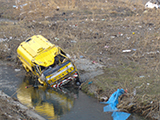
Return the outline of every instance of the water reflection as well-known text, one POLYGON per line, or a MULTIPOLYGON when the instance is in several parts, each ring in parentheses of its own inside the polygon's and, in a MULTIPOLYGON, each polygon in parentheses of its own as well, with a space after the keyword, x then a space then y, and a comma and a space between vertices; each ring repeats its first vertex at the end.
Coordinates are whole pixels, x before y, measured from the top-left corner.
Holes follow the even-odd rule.
POLYGON ((69 89, 65 88, 57 89, 51 89, 42 87, 40 88, 34 88, 32 87, 28 88, 24 88, 29 85, 34 84, 32 77, 26 76, 21 84, 20 83, 19 89, 17 92, 17 97, 21 103, 29 107, 34 107, 35 110, 41 115, 48 119, 57 119, 60 115, 64 114, 69 111, 70 111, 74 104, 74 100, 78 97, 78 89, 69 89))

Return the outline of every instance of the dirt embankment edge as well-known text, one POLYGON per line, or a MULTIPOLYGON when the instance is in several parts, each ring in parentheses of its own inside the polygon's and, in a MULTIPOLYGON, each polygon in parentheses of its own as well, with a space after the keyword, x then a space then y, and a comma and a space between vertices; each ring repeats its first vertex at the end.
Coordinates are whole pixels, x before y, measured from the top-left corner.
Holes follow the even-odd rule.
POLYGON ((28 108, 20 103, 19 101, 15 100, 0 90, 0 102, 1 100, 0 104, 2 104, 0 108, 1 108, 2 119, 5 118, 10 120, 10 119, 14 120, 15 119, 19 119, 24 118, 22 119, 38 120, 45 120, 44 118, 39 115, 33 110, 29 108, 28 108), (4 109, 3 106, 3 105, 5 105, 4 109))

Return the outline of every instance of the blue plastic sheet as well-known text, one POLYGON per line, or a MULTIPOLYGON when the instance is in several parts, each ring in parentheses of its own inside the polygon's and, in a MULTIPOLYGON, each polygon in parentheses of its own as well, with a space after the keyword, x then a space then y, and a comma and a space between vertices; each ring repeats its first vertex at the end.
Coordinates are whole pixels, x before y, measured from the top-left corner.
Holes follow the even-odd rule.
POLYGON ((112 114, 113 120, 126 120, 130 115, 130 113, 120 112, 116 111, 119 109, 117 109, 118 99, 120 95, 124 94, 124 90, 122 89, 118 89, 117 91, 113 93, 107 102, 103 102, 101 103, 108 104, 108 105, 103 108, 104 112, 114 112, 112 114))

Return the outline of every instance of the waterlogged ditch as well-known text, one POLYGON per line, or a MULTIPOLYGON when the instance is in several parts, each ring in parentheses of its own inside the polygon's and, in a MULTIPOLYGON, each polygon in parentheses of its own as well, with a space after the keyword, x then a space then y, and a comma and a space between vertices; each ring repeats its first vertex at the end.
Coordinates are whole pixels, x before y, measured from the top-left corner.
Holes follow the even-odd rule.
MULTIPOLYGON (((111 113, 104 113, 103 110, 104 104, 100 104, 97 100, 93 98, 88 96, 81 91, 77 89, 68 88, 56 89, 49 89, 41 88, 35 89, 32 87, 26 88, 26 86, 33 84, 33 79, 29 76, 25 76, 25 72, 21 69, 17 68, 13 68, 10 64, 6 64, 6 65, 1 63, 0 66, 0 74, 1 72, 0 81, 0 88, 7 94, 12 97, 14 97, 18 99, 21 103, 25 105, 31 109, 35 110, 35 111, 46 119, 63 120, 70 120, 77 119, 75 120, 90 119, 96 120, 99 119, 103 119, 112 120, 111 113)), ((140 117, 135 115, 131 115, 128 120, 142 120, 144 119, 140 117)))

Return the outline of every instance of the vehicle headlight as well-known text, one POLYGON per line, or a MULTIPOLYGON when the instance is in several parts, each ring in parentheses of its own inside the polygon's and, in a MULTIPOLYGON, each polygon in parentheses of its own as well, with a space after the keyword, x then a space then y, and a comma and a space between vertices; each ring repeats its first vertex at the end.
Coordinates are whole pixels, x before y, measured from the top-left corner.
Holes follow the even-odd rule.
POLYGON ((43 73, 42 75, 41 73, 40 80, 45 81, 46 81, 46 79, 43 73))

